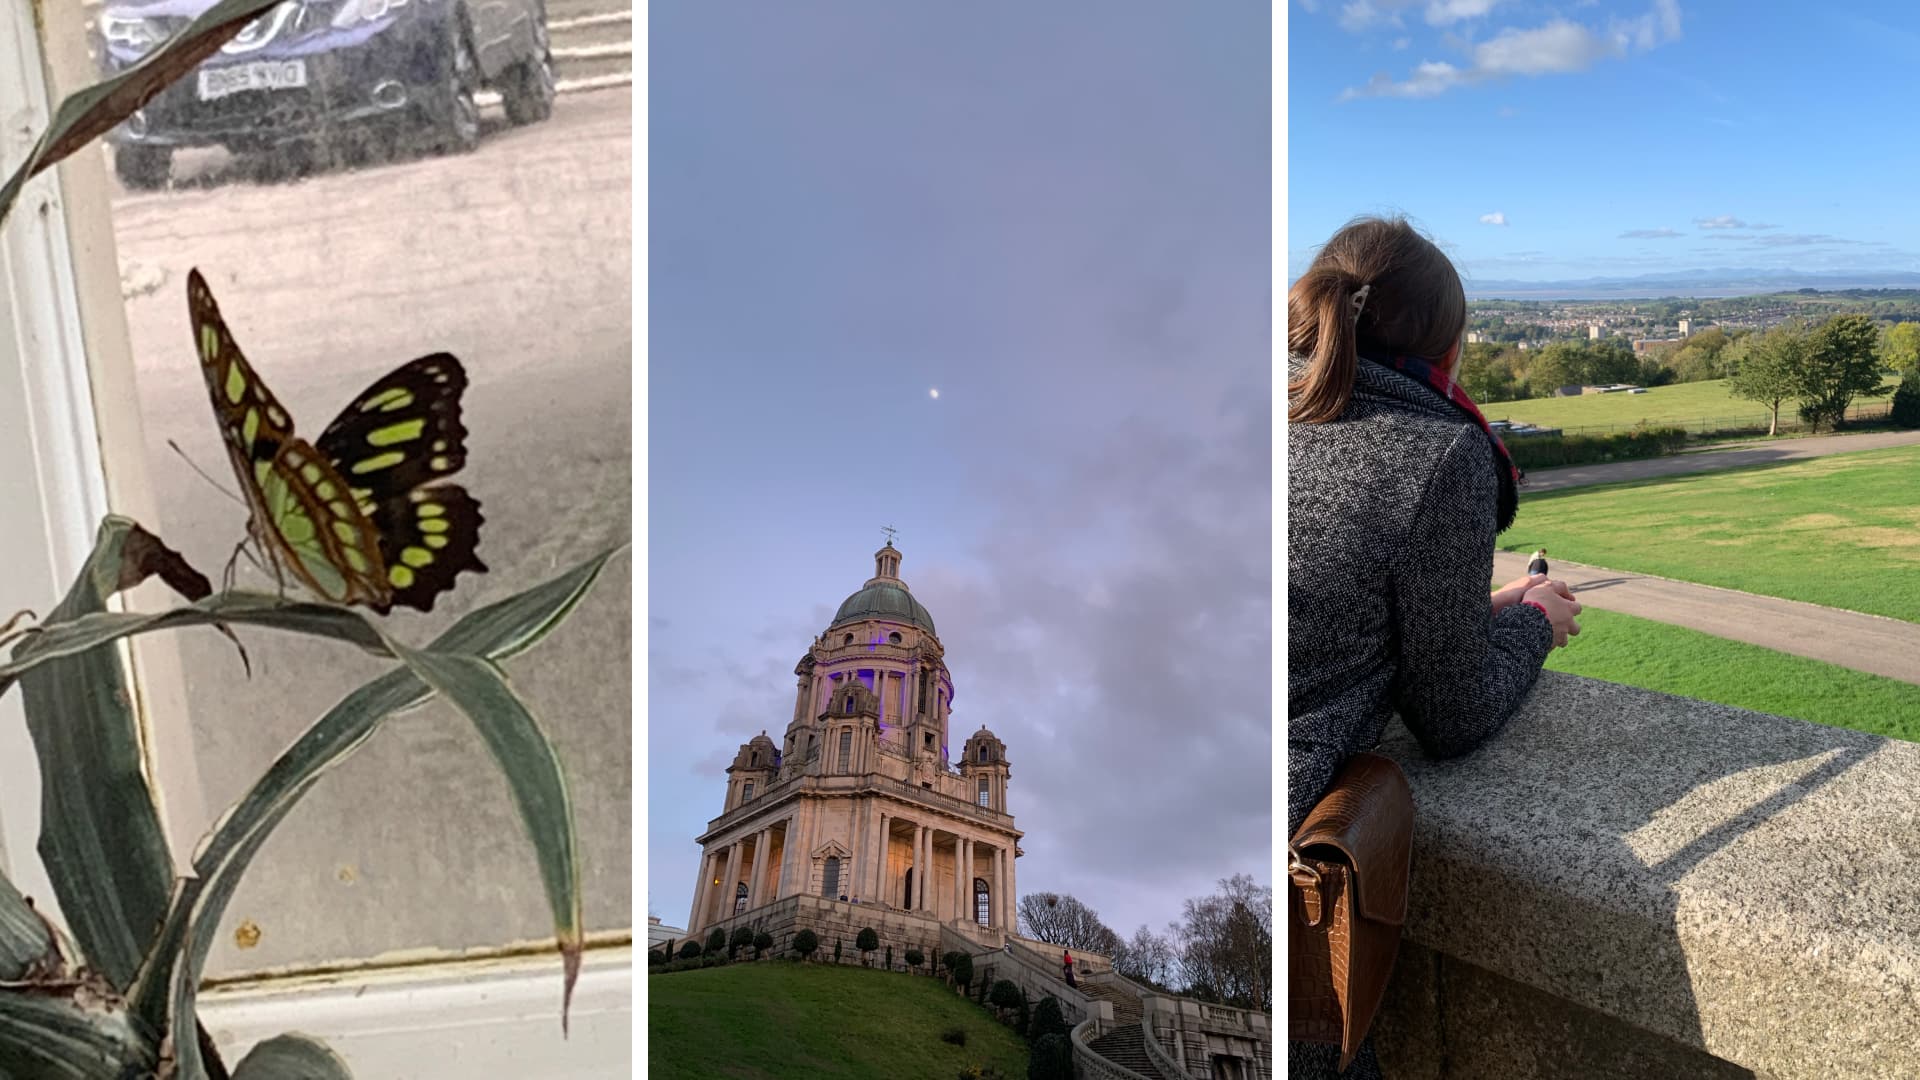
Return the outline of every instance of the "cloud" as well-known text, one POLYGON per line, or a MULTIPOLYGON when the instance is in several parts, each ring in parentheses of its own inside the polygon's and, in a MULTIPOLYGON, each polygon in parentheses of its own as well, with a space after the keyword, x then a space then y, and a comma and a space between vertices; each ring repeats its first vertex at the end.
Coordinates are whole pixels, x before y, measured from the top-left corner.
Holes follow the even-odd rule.
POLYGON ((1404 36, 1394 39, 1389 46, 1395 51, 1404 51, 1410 44, 1410 38, 1404 36))
POLYGON ((1620 234, 1619 238, 1626 239, 1660 239, 1680 237, 1684 233, 1670 228, 1631 229, 1620 234))
POLYGON ((1351 0, 1341 8, 1338 21, 1342 28, 1354 33, 1359 33, 1377 26, 1403 27, 1404 23, 1396 9, 1406 5, 1407 0, 1351 0))
POLYGON ((1300 7, 1306 12, 1310 14, 1317 13, 1319 7, 1318 0, 1299 0, 1300 7))
MULTIPOLYGON (((1457 86, 1493 79, 1574 73, 1588 69, 1601 60, 1623 58, 1636 51, 1643 52, 1678 39, 1682 30, 1677 0, 1656 0, 1652 10, 1632 20, 1616 20, 1603 30, 1561 18, 1532 29, 1505 28, 1489 40, 1476 44, 1458 42, 1472 62, 1464 68, 1442 61, 1423 61, 1405 81, 1396 81, 1384 72, 1375 74, 1364 86, 1346 89, 1338 99, 1342 101, 1366 97, 1431 97, 1457 86)), ((1358 32, 1390 16, 1398 26, 1398 16, 1370 0, 1354 0, 1346 10, 1354 15, 1350 22, 1343 14, 1343 25, 1358 32)), ((1493 6, 1492 0, 1433 0, 1428 10, 1485 12, 1493 6)))
POLYGON ((1730 215, 1722 215, 1711 218, 1696 218, 1693 222, 1701 229, 1742 229, 1747 227, 1747 223, 1730 215))
POLYGON ((1485 224, 1499 226, 1506 226, 1508 222, 1504 213, 1499 211, 1493 212, 1481 215, 1478 219, 1480 223, 1485 224))
POLYGON ((1431 25, 1440 26, 1463 20, 1486 16, 1502 0, 1433 0, 1426 6, 1425 19, 1431 25))

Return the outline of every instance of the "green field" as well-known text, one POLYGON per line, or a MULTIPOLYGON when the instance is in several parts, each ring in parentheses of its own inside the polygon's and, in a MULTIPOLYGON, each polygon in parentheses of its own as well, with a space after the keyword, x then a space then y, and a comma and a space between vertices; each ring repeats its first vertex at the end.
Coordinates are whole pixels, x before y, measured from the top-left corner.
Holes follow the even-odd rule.
POLYGON ((1542 545, 1562 559, 1920 622, 1920 446, 1844 454, 1767 466, 1531 495, 1523 500, 1516 525, 1500 538, 1503 550, 1525 552, 1542 545))
MULTIPOLYGON (((1489 420, 1503 419, 1562 429, 1598 425, 1630 426, 1644 420, 1654 423, 1697 427, 1703 419, 1731 426, 1731 422, 1746 416, 1763 427, 1769 415, 1767 408, 1730 396, 1726 379, 1650 388, 1645 394, 1616 393, 1489 403, 1481 408, 1489 420)), ((1792 404, 1782 407, 1781 421, 1786 424, 1796 419, 1792 404)), ((1884 405, 1888 399, 1882 398, 1860 404, 1884 405)), ((1897 385, 1897 377, 1888 377, 1886 385, 1897 385)))
POLYGON ((1913 685, 1637 617, 1588 608, 1579 615, 1582 632, 1548 658, 1549 669, 1732 706, 1913 741, 1920 741, 1920 686, 1913 685))
POLYGON ((980 1006, 962 998, 939 979, 853 967, 776 961, 647 976, 647 1076, 677 1080, 787 1080, 800 1076, 828 1080, 950 1080, 971 1064, 994 1069, 1009 1080, 1027 1075, 1027 1044, 980 1006), (968 1033, 964 1048, 940 1040, 941 1033, 956 1026, 968 1033))

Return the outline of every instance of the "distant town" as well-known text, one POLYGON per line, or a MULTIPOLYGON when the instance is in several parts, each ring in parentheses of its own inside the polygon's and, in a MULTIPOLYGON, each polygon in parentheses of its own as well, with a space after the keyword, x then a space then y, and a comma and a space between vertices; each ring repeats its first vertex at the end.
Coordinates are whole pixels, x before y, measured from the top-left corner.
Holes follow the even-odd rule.
POLYGON ((1467 343, 1509 345, 1525 350, 1536 349, 1555 341, 1625 338, 1637 354, 1681 346, 1689 336, 1714 327, 1731 334, 1769 328, 1792 321, 1819 321, 1835 314, 1860 313, 1886 324, 1920 320, 1920 290, 1856 290, 1824 291, 1804 288, 1795 292, 1728 298, 1669 298, 1634 300, 1470 300, 1467 343))

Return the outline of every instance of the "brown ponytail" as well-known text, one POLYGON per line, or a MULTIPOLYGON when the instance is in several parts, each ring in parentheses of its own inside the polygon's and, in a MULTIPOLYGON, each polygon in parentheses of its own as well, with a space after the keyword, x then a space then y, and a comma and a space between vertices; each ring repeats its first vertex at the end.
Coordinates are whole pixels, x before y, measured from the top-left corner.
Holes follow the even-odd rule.
POLYGON ((1438 361, 1458 342, 1466 324, 1466 302, 1458 273, 1443 253, 1403 219, 1358 218, 1339 231, 1321 250, 1311 267, 1293 284, 1288 293, 1288 355, 1308 360, 1305 375, 1288 383, 1290 423, 1326 423, 1337 419, 1349 403, 1361 351, 1370 350, 1438 361), (1356 315, 1355 297, 1365 287, 1364 301, 1356 315))

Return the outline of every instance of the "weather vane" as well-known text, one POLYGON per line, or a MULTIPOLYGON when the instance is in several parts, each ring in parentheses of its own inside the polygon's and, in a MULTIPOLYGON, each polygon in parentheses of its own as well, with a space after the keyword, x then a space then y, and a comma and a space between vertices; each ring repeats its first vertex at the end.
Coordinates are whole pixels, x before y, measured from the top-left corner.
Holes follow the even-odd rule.
POLYGON ((891 526, 885 526, 881 529, 887 536, 887 546, 892 546, 892 541, 896 534, 897 530, 891 526))

